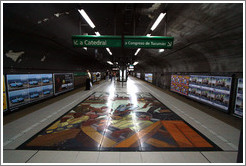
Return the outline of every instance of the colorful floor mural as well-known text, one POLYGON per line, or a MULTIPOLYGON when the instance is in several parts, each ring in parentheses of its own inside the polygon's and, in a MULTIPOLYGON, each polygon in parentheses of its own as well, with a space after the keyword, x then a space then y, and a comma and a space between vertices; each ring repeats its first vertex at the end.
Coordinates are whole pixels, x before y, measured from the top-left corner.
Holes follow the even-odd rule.
POLYGON ((175 151, 181 150, 186 151, 197 151, 206 150, 210 151, 221 150, 220 148, 192 127, 176 114, 158 100, 148 93, 137 93, 133 95, 125 93, 116 93, 112 94, 103 92, 98 92, 93 94, 57 120, 24 143, 16 149, 63 150, 83 150, 120 151, 166 151, 164 150, 175 151))

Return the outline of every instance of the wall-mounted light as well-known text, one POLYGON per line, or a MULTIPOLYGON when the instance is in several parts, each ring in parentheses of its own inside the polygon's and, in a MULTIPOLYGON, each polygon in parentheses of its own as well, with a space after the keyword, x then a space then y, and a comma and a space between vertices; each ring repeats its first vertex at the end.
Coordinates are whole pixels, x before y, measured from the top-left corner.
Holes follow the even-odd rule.
POLYGON ((139 48, 138 48, 134 55, 136 56, 141 49, 139 48))
POLYGON ((145 35, 148 36, 148 37, 152 35, 150 34, 145 35))
POLYGON ((110 61, 107 61, 108 64, 112 65, 114 64, 110 61))
POLYGON ((111 56, 112 54, 109 48, 106 48, 106 49, 111 56))
POLYGON ((134 62, 133 64, 134 66, 138 64, 140 62, 134 62))
POLYGON ((166 14, 167 13, 161 13, 158 17, 157 19, 151 28, 152 31, 157 27, 166 14))
POLYGON ((92 28, 95 28, 95 26, 89 17, 83 9, 77 11, 79 11, 79 12, 82 16, 92 28))
POLYGON ((164 49, 159 49, 159 53, 164 52, 164 49))

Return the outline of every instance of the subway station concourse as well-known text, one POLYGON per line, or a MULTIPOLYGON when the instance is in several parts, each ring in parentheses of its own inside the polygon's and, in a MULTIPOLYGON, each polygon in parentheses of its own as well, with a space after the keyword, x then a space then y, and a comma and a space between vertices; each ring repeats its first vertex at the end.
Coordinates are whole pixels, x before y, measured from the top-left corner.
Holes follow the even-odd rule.
POLYGON ((197 164, 215 165, 232 164, 245 164, 244 107, 244 65, 245 1, 208 3, 198 2, 161 2, 156 3, 144 2, 124 2, 117 1, 96 3, 92 1, 84 3, 64 2, 31 2, 26 3, 6 1, 1 3, 2 61, 2 96, 1 165, 35 165, 50 164, 67 165, 106 164, 111 165, 120 164, 157 165, 180 164, 184 165, 197 164))

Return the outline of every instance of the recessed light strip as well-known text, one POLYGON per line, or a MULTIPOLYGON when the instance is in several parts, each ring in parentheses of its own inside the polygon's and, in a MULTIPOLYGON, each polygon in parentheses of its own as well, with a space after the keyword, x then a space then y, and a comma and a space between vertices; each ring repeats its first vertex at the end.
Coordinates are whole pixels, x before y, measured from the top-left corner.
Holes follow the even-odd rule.
POLYGON ((134 55, 136 56, 141 49, 139 48, 138 48, 134 55))
POLYGON ((161 13, 158 17, 157 19, 151 28, 152 31, 157 27, 166 14, 167 13, 161 13))
POLYGON ((79 11, 79 12, 82 16, 92 28, 95 28, 95 26, 89 17, 83 9, 77 11, 79 11))
POLYGON ((112 65, 114 64, 110 61, 107 61, 108 64, 112 65))
POLYGON ((106 49, 111 56, 112 54, 109 48, 106 48, 106 49))

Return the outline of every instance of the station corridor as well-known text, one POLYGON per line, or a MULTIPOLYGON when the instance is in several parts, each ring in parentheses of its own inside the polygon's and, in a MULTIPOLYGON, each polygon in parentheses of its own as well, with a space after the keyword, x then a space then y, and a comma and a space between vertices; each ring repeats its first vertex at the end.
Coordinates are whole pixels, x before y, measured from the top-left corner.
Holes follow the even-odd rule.
MULTIPOLYGON (((167 92, 135 77, 129 76, 127 82, 109 81, 101 80, 99 84, 94 84, 91 90, 85 91, 83 87, 54 98, 49 99, 4 117, 3 136, 3 163, 72 163, 129 163, 236 163, 237 159, 240 130, 238 126, 229 125, 222 119, 228 115, 220 113, 220 119, 199 109, 198 107, 183 101, 167 92)), ((232 123, 238 119, 231 118, 232 123)), ((202 109, 210 109, 207 105, 202 109)))

